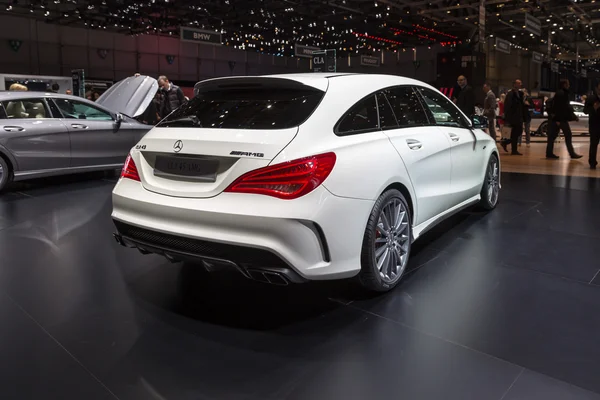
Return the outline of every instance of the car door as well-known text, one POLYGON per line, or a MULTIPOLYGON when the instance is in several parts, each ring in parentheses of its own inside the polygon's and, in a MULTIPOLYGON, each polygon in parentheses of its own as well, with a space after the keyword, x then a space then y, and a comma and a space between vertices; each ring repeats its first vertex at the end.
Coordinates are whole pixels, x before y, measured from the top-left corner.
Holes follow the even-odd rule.
POLYGON ((70 137, 67 129, 60 119, 54 119, 46 102, 43 97, 33 97, 29 98, 17 98, 1 102, 5 112, 1 118, 0 144, 12 154, 17 164, 15 174, 19 174, 33 171, 54 170, 70 167, 70 137))
POLYGON ((451 146, 449 138, 433 124, 430 123, 425 110, 417 94, 411 86, 399 86, 384 90, 377 95, 379 113, 382 118, 381 123, 382 128, 401 157, 409 174, 417 198, 418 210, 416 221, 417 225, 431 219, 447 210, 451 205, 450 199, 451 183, 451 146))
POLYGON ((122 165, 128 153, 135 143, 134 138, 126 124, 119 123, 111 113, 87 101, 64 97, 53 98, 56 105, 60 110, 64 118, 64 122, 69 132, 71 144, 71 167, 80 167, 117 166, 122 165))
POLYGON ((480 190, 485 170, 484 152, 476 146, 476 136, 470 128, 470 123, 463 113, 446 97, 440 93, 425 87, 418 87, 417 89, 424 103, 431 113, 437 127, 451 142, 451 156, 452 160, 451 177, 452 206, 457 205, 478 194, 480 190))

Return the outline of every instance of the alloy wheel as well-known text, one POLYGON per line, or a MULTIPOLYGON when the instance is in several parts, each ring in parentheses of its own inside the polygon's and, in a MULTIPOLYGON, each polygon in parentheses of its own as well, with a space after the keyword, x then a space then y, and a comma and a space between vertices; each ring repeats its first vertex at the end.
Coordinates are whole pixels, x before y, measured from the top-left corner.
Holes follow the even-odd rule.
POLYGON ((387 283, 393 283, 402 275, 407 265, 410 246, 410 231, 409 214, 403 202, 397 198, 391 198, 382 208, 378 219, 374 244, 374 252, 375 260, 379 273, 381 279, 387 283))
POLYGON ((1 164, 0 167, 0 184, 2 181, 4 173, 4 170, 1 164))
POLYGON ((487 200, 491 206, 495 206, 498 200, 500 187, 499 182, 499 164, 496 158, 491 159, 487 174, 487 200))

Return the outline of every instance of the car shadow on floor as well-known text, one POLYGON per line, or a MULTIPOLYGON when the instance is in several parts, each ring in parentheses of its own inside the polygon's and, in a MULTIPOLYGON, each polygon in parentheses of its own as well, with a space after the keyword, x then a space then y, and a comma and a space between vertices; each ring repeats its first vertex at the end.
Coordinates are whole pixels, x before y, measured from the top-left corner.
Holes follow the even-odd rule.
POLYGON ((196 321, 232 328, 261 331, 275 330, 305 320, 311 320, 340 308, 343 304, 331 299, 338 286, 348 281, 328 282, 315 282, 297 285, 277 286, 252 281, 233 271, 205 272, 202 266, 190 263, 171 264, 167 262, 127 284, 141 307, 149 306, 160 309, 168 314, 173 314, 196 321))
MULTIPOLYGON (((399 287, 388 293, 377 293, 365 292, 360 286, 355 278, 333 281, 311 282, 297 285, 277 286, 252 281, 233 271, 223 271, 208 273, 201 266, 190 263, 179 263, 173 264, 167 262, 128 283, 129 288, 142 307, 157 308, 163 312, 200 322, 238 329, 262 331, 276 330, 302 321, 313 320, 333 312, 357 300, 365 300, 389 295, 403 286, 401 281, 399 287)), ((451 236, 459 235, 487 214, 470 210, 456 215, 443 222, 416 242, 411 252, 411 259, 404 278, 409 280, 420 269, 443 252, 435 246, 438 242, 443 243, 451 236)))

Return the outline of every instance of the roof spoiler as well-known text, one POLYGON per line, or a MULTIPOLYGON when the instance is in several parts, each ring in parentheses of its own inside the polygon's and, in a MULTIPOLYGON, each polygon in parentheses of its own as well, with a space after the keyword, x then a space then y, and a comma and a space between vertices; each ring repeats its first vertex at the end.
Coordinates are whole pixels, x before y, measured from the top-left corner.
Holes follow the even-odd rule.
POLYGON ((283 88, 293 90, 313 90, 323 92, 327 89, 321 89, 318 85, 313 86, 294 79, 274 77, 247 77, 243 76, 239 77, 215 78, 197 82, 194 87, 194 96, 196 96, 201 92, 205 92, 229 90, 259 88, 268 89, 283 88))

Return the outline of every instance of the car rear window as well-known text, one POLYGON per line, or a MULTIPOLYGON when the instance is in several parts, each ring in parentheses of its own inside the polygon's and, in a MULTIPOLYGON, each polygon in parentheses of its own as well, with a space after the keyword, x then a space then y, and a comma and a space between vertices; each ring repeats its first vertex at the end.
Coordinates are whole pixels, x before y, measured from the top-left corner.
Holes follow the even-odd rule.
POLYGON ((284 129, 298 126, 308 119, 317 107, 325 93, 318 90, 291 88, 252 87, 202 92, 169 115, 158 124, 159 127, 198 127, 216 129, 284 129))

